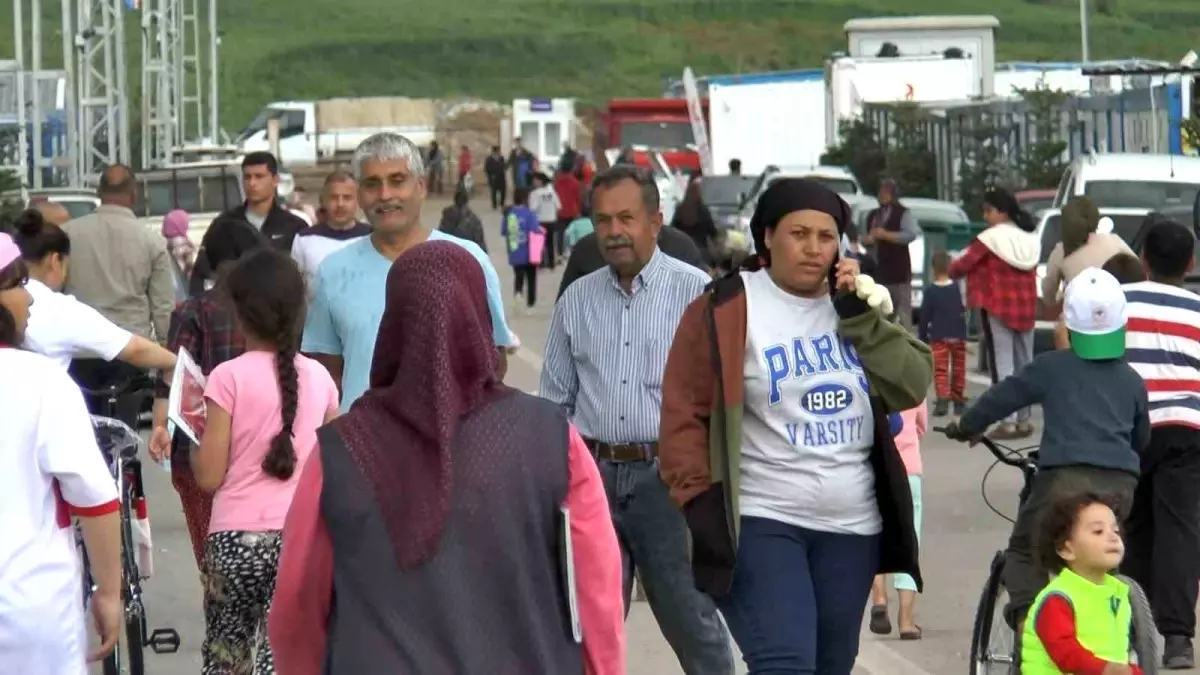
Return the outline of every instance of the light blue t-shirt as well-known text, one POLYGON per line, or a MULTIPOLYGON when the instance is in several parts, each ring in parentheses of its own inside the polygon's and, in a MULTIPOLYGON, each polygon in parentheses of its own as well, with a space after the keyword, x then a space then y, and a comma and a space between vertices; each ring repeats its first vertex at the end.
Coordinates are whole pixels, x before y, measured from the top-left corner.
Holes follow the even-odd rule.
MULTIPOLYGON (((317 269, 314 296, 308 309, 301 350, 306 353, 335 355, 343 358, 342 398, 341 411, 345 412, 369 387, 369 375, 377 336, 385 305, 386 279, 393 263, 378 252, 368 237, 363 237, 327 257, 317 269)), ((450 241, 463 247, 479 261, 485 276, 495 342, 500 346, 511 346, 512 340, 505 318, 498 274, 486 253, 474 243, 433 229, 428 240, 450 241)))

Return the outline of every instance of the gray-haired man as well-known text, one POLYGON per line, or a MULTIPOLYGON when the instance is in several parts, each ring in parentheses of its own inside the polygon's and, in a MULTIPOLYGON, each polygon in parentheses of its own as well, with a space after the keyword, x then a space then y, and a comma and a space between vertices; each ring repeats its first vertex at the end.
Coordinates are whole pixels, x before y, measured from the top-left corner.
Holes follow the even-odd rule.
POLYGON ((426 173, 420 150, 404 136, 382 132, 369 137, 356 149, 353 160, 359 205, 373 225, 373 231, 325 258, 317 270, 302 343, 302 351, 325 365, 341 388, 343 413, 368 389, 370 370, 378 329, 384 311, 386 278, 393 262, 412 247, 429 240, 446 240, 462 246, 478 260, 485 275, 496 345, 501 349, 501 378, 506 367, 505 349, 513 340, 505 319, 499 277, 488 256, 476 244, 427 228, 421 222, 421 210, 426 194, 426 173))

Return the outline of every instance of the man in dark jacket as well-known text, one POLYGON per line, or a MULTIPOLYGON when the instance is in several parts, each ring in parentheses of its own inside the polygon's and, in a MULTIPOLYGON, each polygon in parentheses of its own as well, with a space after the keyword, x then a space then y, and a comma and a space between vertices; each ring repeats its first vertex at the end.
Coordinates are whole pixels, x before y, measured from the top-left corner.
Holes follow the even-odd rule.
POLYGON ((506 196, 506 173, 507 163, 501 153, 500 146, 493 146, 490 154, 485 161, 484 168, 489 187, 493 210, 504 208, 506 196))
POLYGON ((899 203, 898 188, 894 180, 886 180, 881 184, 878 196, 880 207, 870 212, 866 220, 867 231, 862 238, 863 243, 875 245, 876 270, 874 275, 877 282, 886 286, 892 297, 899 323, 912 330, 912 270, 909 246, 920 234, 919 226, 912 213, 899 203))
POLYGON ((213 279, 216 271, 211 269, 207 263, 206 249, 227 247, 229 239, 244 237, 244 228, 249 227, 260 233, 266 242, 285 253, 291 252, 296 234, 308 227, 308 223, 282 206, 277 197, 279 180, 277 159, 270 152, 255 152, 247 154, 242 163, 242 174, 245 202, 215 218, 203 237, 189 288, 193 296, 203 292, 205 283, 213 279))

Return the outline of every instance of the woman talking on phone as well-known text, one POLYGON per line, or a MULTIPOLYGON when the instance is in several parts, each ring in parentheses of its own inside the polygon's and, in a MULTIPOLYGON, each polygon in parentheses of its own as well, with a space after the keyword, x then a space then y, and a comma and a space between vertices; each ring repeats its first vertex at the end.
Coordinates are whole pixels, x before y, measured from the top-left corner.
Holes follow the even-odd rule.
POLYGON ((837 194, 809 180, 787 179, 775 182, 760 199, 750 225, 756 253, 740 271, 720 279, 688 307, 677 330, 665 372, 660 439, 661 474, 683 510, 694 540, 693 569, 699 587, 714 597, 753 675, 760 673, 850 675, 857 654, 862 617, 875 574, 904 571, 920 583, 909 480, 890 431, 888 415, 923 402, 932 377, 930 350, 885 316, 886 290, 860 274, 857 261, 838 258, 840 239, 850 221, 850 209, 837 194))

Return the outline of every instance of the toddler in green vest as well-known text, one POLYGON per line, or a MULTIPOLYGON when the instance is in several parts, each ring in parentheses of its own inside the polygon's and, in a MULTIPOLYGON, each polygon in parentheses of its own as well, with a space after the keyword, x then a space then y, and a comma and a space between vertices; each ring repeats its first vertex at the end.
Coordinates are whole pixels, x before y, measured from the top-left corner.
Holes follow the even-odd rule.
POLYGON ((1124 552, 1117 516, 1105 499, 1091 492, 1064 496, 1052 502, 1045 511, 1040 524, 1037 551, 1039 562, 1050 572, 1056 575, 1037 597, 1025 622, 1021 645, 1021 672, 1026 675, 1141 675, 1142 669, 1129 663, 1132 614, 1129 586, 1110 573, 1121 563, 1124 552))

